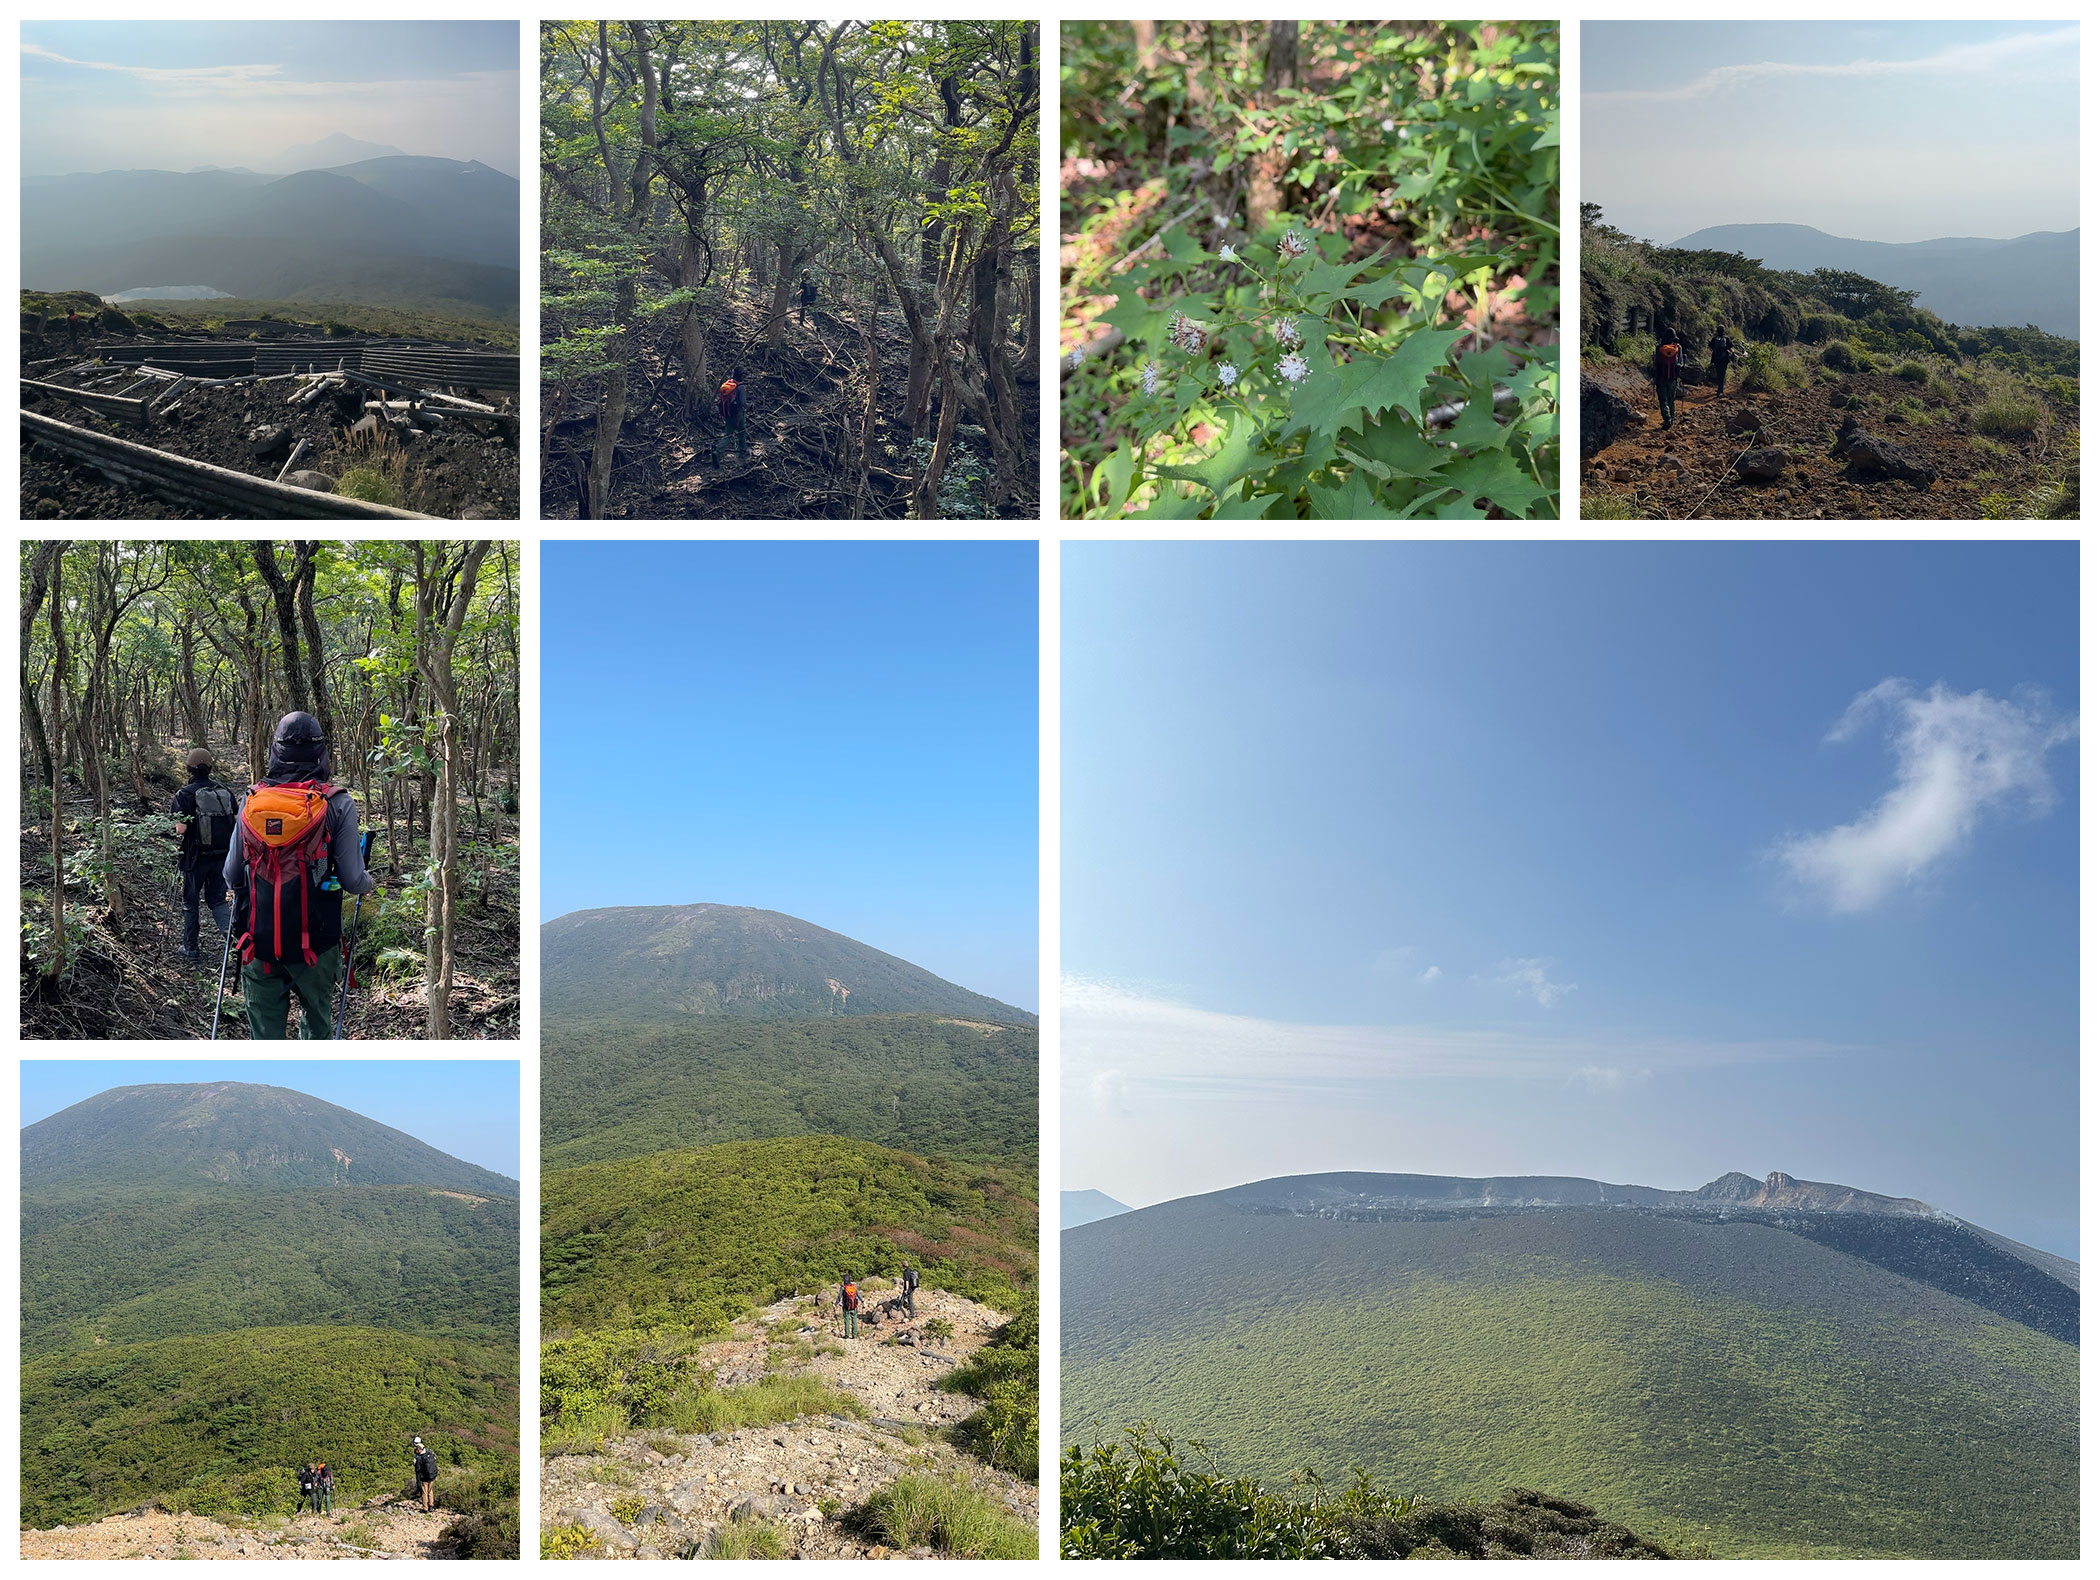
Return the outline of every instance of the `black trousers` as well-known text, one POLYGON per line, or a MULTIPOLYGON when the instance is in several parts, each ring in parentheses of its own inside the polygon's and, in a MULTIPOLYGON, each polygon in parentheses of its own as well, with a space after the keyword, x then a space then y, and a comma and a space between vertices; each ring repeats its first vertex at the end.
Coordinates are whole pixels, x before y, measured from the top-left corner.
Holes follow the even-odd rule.
POLYGON ((198 950, 200 939, 199 898, 209 907, 222 935, 230 930, 232 918, 223 871, 218 865, 207 861, 196 870, 184 869, 182 873, 184 914, 183 949, 193 953, 198 950))

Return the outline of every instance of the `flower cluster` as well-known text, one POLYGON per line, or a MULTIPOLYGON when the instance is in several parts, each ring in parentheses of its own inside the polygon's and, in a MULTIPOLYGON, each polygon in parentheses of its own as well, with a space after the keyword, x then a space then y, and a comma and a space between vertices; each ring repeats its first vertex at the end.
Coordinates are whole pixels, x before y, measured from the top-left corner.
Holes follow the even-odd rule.
POLYGON ((1160 380, 1160 374, 1157 365, 1148 361, 1142 369, 1140 375, 1143 392, 1146 396, 1153 396, 1157 391, 1160 380))
POLYGON ((1205 347, 1205 332, 1192 320, 1184 314, 1176 313, 1170 325, 1168 337, 1175 346, 1192 354, 1200 353, 1205 347))
POLYGON ((1277 321, 1274 327, 1274 332, 1277 343, 1286 350, 1294 350, 1303 345, 1303 337, 1294 318, 1286 317, 1277 321))
POLYGON ((1311 242, 1306 236, 1294 229, 1287 232, 1278 244, 1279 255, 1286 262, 1293 261, 1306 255, 1311 249, 1311 242))
POLYGON ((1278 374, 1287 383, 1294 385, 1308 376, 1310 369, 1305 359, 1295 351, 1281 358, 1278 367, 1278 374))
POLYGON ((1240 371, 1235 364, 1228 361, 1220 364, 1217 371, 1222 386, 1228 389, 1237 384, 1240 376, 1240 371))

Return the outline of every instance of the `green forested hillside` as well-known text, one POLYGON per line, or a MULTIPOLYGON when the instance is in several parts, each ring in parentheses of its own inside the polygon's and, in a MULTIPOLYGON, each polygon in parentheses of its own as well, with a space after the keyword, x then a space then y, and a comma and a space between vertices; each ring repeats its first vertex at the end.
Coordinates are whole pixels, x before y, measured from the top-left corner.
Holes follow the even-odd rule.
POLYGON ((547 1018, 685 1024, 697 1016, 770 1019, 906 1013, 954 1016, 1008 1024, 1034 1024, 1036 1016, 958 986, 895 956, 790 915, 746 907, 706 903, 681 906, 605 908, 569 913, 542 926, 542 994, 547 1018))
POLYGON ((801 1136, 660 1153, 546 1173, 542 1180, 542 1334, 664 1326, 709 1334, 757 1303, 836 1282, 842 1273, 891 1275, 903 1256, 921 1268, 927 1282, 1009 1310, 1018 1290, 1032 1286, 1036 1267, 1037 1191, 1033 1169, 950 1163, 836 1137, 801 1136))
POLYGON ((673 1148, 804 1134, 842 1135, 923 1154, 1024 1163, 1035 1158, 1038 1105, 1038 1033, 1033 1026, 994 1026, 916 1014, 803 1020, 689 1020, 678 1026, 613 1028, 575 1019, 548 1022, 542 1078, 542 1162, 548 1170, 673 1148))
POLYGON ((428 1338, 370 1329, 294 1327, 175 1339, 30 1360, 22 1371, 22 1519, 29 1526, 78 1523, 155 1498, 167 1507, 207 1513, 288 1512, 296 1498, 296 1466, 321 1457, 337 1469, 339 1502, 347 1508, 380 1492, 399 1491, 411 1478, 408 1437, 421 1434, 445 1463, 499 1468, 516 1463, 518 1411, 516 1344, 428 1338))
POLYGON ((52 1202, 25 1196, 22 1219, 22 1345, 27 1355, 176 1336, 305 1323, 387 1328, 416 1333, 457 1329, 512 1334, 518 1321, 519 1208, 515 1197, 476 1197, 402 1185, 299 1192, 232 1192, 222 1189, 76 1195, 52 1202))
POLYGON ((1539 1487, 1598 1506, 1673 1547, 1708 1545, 1720 1556, 2071 1556, 2077 1551, 2078 1361, 2076 1346, 1803 1236, 1757 1222, 1696 1222, 1653 1212, 1574 1207, 1529 1214, 1356 1222, 1242 1211, 1200 1197, 1079 1227, 1063 1235, 1063 1432, 1070 1445, 1114 1440, 1137 1421, 1218 1443, 1233 1466, 1276 1479, 1306 1465, 1334 1478, 1361 1464, 1380 1482, 1431 1497, 1491 1496, 1507 1485, 1539 1487))
POLYGON ((443 1153, 404 1133, 306 1094, 276 1087, 226 1081, 121 1087, 96 1095, 24 1128, 21 1134, 23 1191, 51 1195, 69 1187, 171 1186, 209 1182, 273 1190, 314 1186, 413 1184, 480 1194, 516 1197, 518 1183, 443 1153))

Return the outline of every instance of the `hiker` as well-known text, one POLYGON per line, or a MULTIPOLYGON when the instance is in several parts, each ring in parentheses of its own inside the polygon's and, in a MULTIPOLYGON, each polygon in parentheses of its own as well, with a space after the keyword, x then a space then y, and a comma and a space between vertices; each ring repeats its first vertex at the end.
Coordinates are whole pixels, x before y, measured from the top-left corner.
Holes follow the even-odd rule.
POLYGON ((919 1284, 919 1275, 908 1262, 903 1264, 901 1281, 904 1295, 906 1316, 916 1318, 915 1294, 919 1284))
POLYGON ((799 290, 800 318, 801 323, 806 326, 809 311, 815 304, 817 297, 817 290, 806 271, 801 280, 799 290))
POLYGON ((76 308, 69 307, 66 322, 70 351, 77 355, 79 348, 81 321, 76 308))
POLYGON ((1725 394, 1725 382, 1729 362, 1735 348, 1725 329, 1717 329, 1709 343, 1710 363, 1717 401, 1725 394))
POLYGON ((437 1464, 433 1454, 418 1435, 411 1440, 414 1451, 414 1473, 418 1488, 422 1508, 427 1511, 434 1509, 434 1484, 437 1473, 437 1464))
POLYGON ((331 1467, 323 1461, 318 1467, 316 1486, 317 1506, 318 1511, 325 1514, 333 1511, 334 1474, 331 1467))
POLYGON ((1663 426, 1666 430, 1673 425, 1682 367, 1682 346, 1674 329, 1665 326, 1658 334, 1652 370, 1652 375, 1657 391, 1663 426))
POLYGON ((857 1336, 860 1295, 855 1281, 849 1276, 843 1279, 837 1305, 843 1316, 844 1336, 849 1339, 857 1336))
POLYGON ((723 455, 733 442, 735 453, 741 458, 745 440, 745 422, 746 400, 744 370, 740 365, 721 386, 718 393, 717 410, 722 425, 715 456, 715 465, 719 468, 723 463, 723 455))
POLYGON ((242 993, 253 1040, 284 1040, 292 996, 302 1004, 299 1040, 332 1039, 335 990, 342 965, 342 896, 373 893, 379 885, 361 860, 357 809, 348 791, 332 785, 329 749, 316 719, 298 711, 282 718, 273 735, 266 772, 243 801, 223 870, 239 904, 242 993))
POLYGON ((315 1464, 308 1462, 300 1467, 298 1474, 300 1493, 298 1509, 301 1513, 305 1512, 311 1507, 316 1507, 318 1474, 315 1464))
POLYGON ((232 789, 211 777, 215 762, 209 750, 201 747, 190 750, 186 760, 189 779, 174 797, 174 813, 178 820, 178 869, 181 875, 184 922, 179 955, 191 963, 200 959, 200 899, 208 906, 224 940, 230 936, 232 914, 223 870, 239 808, 232 789))

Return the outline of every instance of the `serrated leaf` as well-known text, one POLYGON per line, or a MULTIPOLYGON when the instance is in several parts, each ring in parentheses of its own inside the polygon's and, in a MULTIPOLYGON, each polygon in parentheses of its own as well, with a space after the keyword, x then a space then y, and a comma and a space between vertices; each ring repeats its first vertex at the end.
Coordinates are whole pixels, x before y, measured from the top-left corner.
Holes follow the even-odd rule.
POLYGON ((1106 515, 1118 515, 1124 502, 1128 499, 1133 479, 1137 472, 1137 458, 1127 436, 1115 451, 1095 468, 1092 482, 1098 496, 1103 481, 1108 485, 1107 495, 1100 500, 1106 515))
POLYGON ((1395 513, 1377 502, 1370 485, 1361 471, 1352 471, 1339 487, 1316 484, 1307 491, 1312 514, 1316 519, 1337 520, 1392 519, 1395 513))
POLYGON ((1495 420, 1492 386, 1483 386, 1475 389, 1460 417, 1442 436, 1448 442, 1466 451, 1500 446, 1507 436, 1495 420))
POLYGON ((1193 466, 1159 468, 1161 476, 1194 481, 1222 499, 1230 488, 1244 476, 1256 461, 1263 428, 1236 409, 1231 415, 1225 439, 1218 449, 1193 466))
POLYGON ((1097 316, 1096 321, 1122 330, 1127 344, 1134 346, 1151 345, 1164 338, 1171 312, 1170 308, 1147 301, 1134 289, 1120 292, 1115 305, 1097 316))
POLYGON ((1125 519, 1197 519, 1212 502, 1209 496, 1202 494, 1185 495, 1169 488, 1163 488, 1150 504, 1125 519))
POLYGON ((1345 427, 1358 425, 1360 416, 1399 407, 1418 417, 1421 398, 1431 373, 1446 360, 1450 348, 1466 331, 1461 327, 1440 330, 1422 329, 1407 337, 1392 355, 1383 359, 1360 359, 1323 376, 1317 374, 1298 389, 1291 417, 1278 437, 1286 438, 1300 430, 1332 437, 1345 427))
POLYGON ((1250 499, 1233 496, 1220 502, 1211 519, 1224 520, 1260 519, 1271 509, 1287 502, 1287 495, 1270 493, 1257 495, 1250 499))
POLYGON ((1550 496, 1504 449, 1484 450, 1454 461, 1429 480, 1431 484, 1457 488, 1468 505, 1476 498, 1485 498, 1513 517, 1523 519, 1537 502, 1550 496))
POLYGON ((1366 425, 1356 442, 1356 447, 1386 469, 1390 475, 1419 479, 1427 478, 1453 458, 1451 451, 1425 441, 1413 423, 1390 413, 1385 419, 1366 425))

